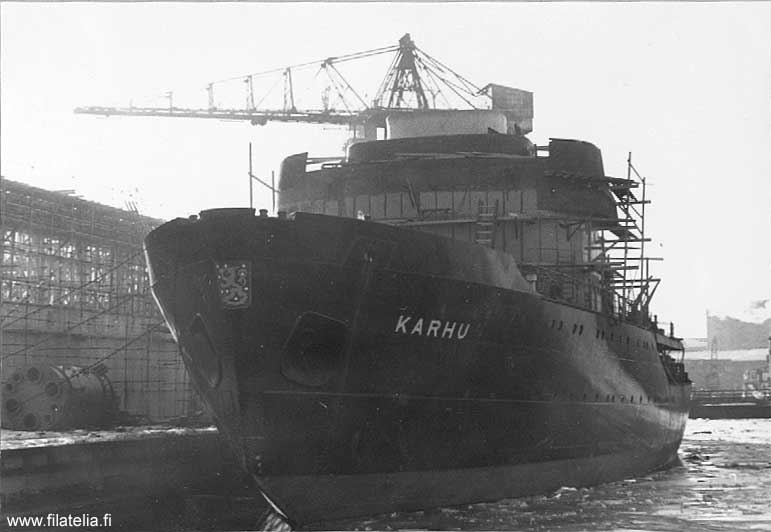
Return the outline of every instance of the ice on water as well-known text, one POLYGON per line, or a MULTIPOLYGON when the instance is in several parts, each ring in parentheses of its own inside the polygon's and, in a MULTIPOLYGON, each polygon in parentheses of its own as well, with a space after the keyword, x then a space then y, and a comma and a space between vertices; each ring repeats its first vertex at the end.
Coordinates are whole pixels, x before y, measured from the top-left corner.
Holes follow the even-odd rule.
POLYGON ((572 532, 587 530, 630 532, 639 530, 672 532, 731 531, 771 531, 771 419, 727 420, 691 419, 688 424, 680 452, 681 465, 645 476, 591 488, 562 487, 552 494, 457 507, 388 515, 325 524, 320 528, 371 530, 438 529, 447 530, 526 530, 572 532))

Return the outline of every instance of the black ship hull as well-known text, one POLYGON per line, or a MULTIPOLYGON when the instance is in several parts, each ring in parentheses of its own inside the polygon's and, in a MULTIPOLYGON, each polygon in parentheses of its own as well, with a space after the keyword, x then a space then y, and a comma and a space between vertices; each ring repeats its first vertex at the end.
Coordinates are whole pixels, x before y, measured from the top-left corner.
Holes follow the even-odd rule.
POLYGON ((248 209, 204 212, 200 220, 174 220, 151 233, 145 241, 154 293, 168 323, 180 345, 193 380, 243 464, 255 477, 268 497, 294 522, 304 523, 333 518, 504 498, 548 491, 564 485, 583 486, 627 477, 663 467, 675 460, 687 417, 690 385, 678 383, 659 355, 657 333, 610 317, 542 297, 521 276, 511 256, 491 249, 387 225, 334 217, 298 214, 293 220, 254 217, 248 209))

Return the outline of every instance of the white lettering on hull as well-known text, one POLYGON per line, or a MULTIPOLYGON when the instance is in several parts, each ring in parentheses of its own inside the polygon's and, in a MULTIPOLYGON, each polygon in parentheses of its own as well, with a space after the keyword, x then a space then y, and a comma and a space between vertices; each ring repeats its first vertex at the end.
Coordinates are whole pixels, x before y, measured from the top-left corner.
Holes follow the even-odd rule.
POLYGON ((407 334, 406 324, 410 321, 411 317, 407 316, 400 315, 397 321, 395 332, 401 332, 407 334))
POLYGON ((395 327, 394 332, 407 335, 414 335, 446 339, 455 339, 462 340, 468 335, 471 324, 461 322, 437 320, 437 319, 426 320, 422 317, 416 317, 402 314, 398 316, 395 327), (424 331, 424 324, 427 320, 427 326, 424 331))

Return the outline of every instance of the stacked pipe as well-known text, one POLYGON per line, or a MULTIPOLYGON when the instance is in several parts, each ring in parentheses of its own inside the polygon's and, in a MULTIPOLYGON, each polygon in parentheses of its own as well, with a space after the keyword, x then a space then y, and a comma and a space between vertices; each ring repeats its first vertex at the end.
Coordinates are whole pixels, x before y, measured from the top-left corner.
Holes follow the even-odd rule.
POLYGON ((117 416, 117 397, 104 367, 86 368, 75 366, 32 365, 16 369, 7 381, 3 383, 3 397, 2 427, 7 429, 35 431, 106 427, 114 423, 117 416))

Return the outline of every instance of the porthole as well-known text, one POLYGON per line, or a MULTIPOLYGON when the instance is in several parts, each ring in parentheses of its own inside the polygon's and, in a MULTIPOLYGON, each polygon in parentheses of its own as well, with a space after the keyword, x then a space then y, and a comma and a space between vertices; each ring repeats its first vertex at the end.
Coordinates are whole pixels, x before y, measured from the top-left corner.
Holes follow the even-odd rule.
POLYGON ((37 383, 41 378, 41 374, 40 370, 35 367, 32 367, 27 370, 27 378, 30 382, 37 383))
POLYGON ((15 414, 19 412, 22 408, 21 403, 17 400, 12 398, 5 401, 5 408, 7 412, 11 414, 15 414))
POLYGON ((61 391, 60 385, 56 382, 52 382, 47 383, 44 388, 45 394, 51 397, 56 397, 60 395, 61 391))
POLYGON ((27 413, 23 418, 23 425, 26 430, 36 430, 39 426, 39 422, 37 417, 32 413, 27 413))

